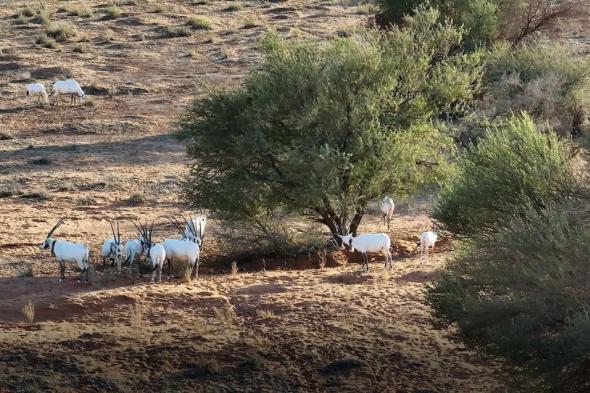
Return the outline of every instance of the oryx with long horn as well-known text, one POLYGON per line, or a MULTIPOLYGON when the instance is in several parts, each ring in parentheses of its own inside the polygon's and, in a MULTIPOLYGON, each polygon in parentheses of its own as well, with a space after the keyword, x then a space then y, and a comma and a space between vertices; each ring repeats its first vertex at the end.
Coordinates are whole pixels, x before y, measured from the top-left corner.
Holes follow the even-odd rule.
POLYGON ((122 272, 121 271, 121 259, 124 254, 124 247, 121 242, 121 237, 119 227, 119 223, 117 219, 114 226, 113 221, 108 220, 111 227, 112 237, 107 238, 104 242, 102 247, 103 263, 104 268, 107 259, 109 259, 118 273, 122 272))
POLYGON ((186 236, 186 229, 183 231, 182 224, 174 218, 166 217, 176 228, 182 236, 182 240, 176 239, 166 239, 163 243, 166 253, 166 259, 168 263, 169 275, 171 278, 172 274, 172 269, 174 262, 185 262, 191 270, 190 278, 198 277, 198 272, 200 252, 200 243, 197 236, 197 232, 193 231, 194 227, 189 227, 189 236, 186 236))
POLYGON ((147 250, 146 261, 151 264, 153 271, 152 269, 151 283, 154 283, 156 271, 158 269, 158 281, 161 282, 161 277, 163 265, 166 258, 166 252, 162 244, 153 244, 152 239, 154 221, 149 227, 147 224, 137 224, 133 221, 131 221, 139 232, 145 244, 147 250))
POLYGON ((89 256, 89 249, 87 245, 80 243, 75 243, 64 240, 59 240, 52 238, 52 234, 68 219, 64 217, 58 221, 48 233, 44 241, 39 245, 40 249, 50 249, 51 253, 60 264, 60 277, 59 282, 65 281, 65 263, 68 262, 77 264, 81 271, 81 273, 78 282, 88 282, 89 256), (84 274, 85 276, 85 280, 83 280, 84 274))

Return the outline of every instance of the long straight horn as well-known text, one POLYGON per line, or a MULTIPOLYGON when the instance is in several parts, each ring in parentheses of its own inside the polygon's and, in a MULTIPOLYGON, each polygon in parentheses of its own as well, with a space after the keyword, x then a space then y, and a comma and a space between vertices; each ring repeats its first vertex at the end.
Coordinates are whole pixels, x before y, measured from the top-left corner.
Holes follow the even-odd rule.
POLYGON ((46 237, 49 238, 59 226, 60 226, 66 221, 67 217, 63 217, 58 220, 58 221, 54 226, 48 233, 46 237))
POLYGON ((188 227, 190 232, 192 233, 193 237, 197 237, 196 231, 195 224, 189 214, 188 220, 184 215, 181 214, 182 219, 185 221, 188 227))
POLYGON ((117 239, 114 226, 112 220, 108 219, 109 223, 110 224, 113 237, 113 239, 116 243, 117 241, 117 239))
POLYGON ((183 234, 183 230, 181 224, 175 219, 170 217, 166 217, 180 233, 181 235, 183 234))
POLYGON ((138 231, 140 234, 141 235, 143 236, 143 232, 141 227, 134 221, 131 219, 129 219, 138 231))
POLYGON ((119 222, 120 221, 116 220, 117 237, 117 244, 120 244, 121 240, 120 230, 119 226, 119 222))

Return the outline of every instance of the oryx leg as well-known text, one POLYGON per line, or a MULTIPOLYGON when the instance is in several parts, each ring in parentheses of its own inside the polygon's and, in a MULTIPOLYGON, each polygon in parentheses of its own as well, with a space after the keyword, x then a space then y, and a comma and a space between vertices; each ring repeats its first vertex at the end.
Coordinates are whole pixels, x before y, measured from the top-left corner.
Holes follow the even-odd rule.
POLYGON ((65 280, 65 262, 61 261, 59 261, 60 265, 60 277, 59 282, 61 282, 65 280))

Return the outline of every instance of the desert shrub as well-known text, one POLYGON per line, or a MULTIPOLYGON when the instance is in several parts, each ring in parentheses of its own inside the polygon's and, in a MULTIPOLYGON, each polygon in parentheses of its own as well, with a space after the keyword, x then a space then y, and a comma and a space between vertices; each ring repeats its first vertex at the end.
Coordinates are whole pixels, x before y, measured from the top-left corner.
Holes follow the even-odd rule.
POLYGON ((35 43, 44 47, 52 49, 56 49, 59 48, 59 44, 53 39, 44 34, 45 35, 41 35, 36 38, 35 43))
POLYGON ((71 15, 76 16, 88 18, 88 17, 92 17, 93 13, 91 8, 87 5, 72 5, 74 6, 70 6, 66 7, 66 11, 71 15))
POLYGON ((183 37, 190 36, 191 32, 186 27, 178 26, 167 26, 162 29, 162 34, 161 32, 162 37, 170 38, 177 37, 183 37))
POLYGON ((188 20, 187 24, 193 28, 194 29, 210 30, 211 29, 211 25, 209 19, 203 16, 193 16, 188 20))
POLYGON ((49 13, 46 9, 40 8, 37 13, 32 20, 35 23, 44 25, 48 25, 51 22, 49 13))
POLYGON ((244 19, 243 28, 247 28, 245 29, 257 27, 260 24, 258 20, 255 16, 249 16, 244 19))
POLYGON ((52 23, 47 26, 46 31, 47 36, 53 38, 59 42, 64 42, 70 39, 75 36, 75 31, 74 27, 71 23, 65 22, 61 22, 57 23, 52 23))
POLYGON ((31 17, 35 15, 35 12, 31 7, 27 6, 24 8, 23 8, 19 14, 20 15, 22 15, 26 17, 31 17))
POLYGON ((19 24, 23 25, 28 24, 29 20, 25 15, 21 13, 16 18, 16 23, 19 24))
POLYGON ((106 18, 110 19, 114 19, 119 17, 122 13, 122 9, 116 5, 112 5, 106 8, 106 18))
POLYGON ((25 193, 21 195, 22 198, 31 199, 35 199, 41 201, 43 201, 51 199, 50 193, 45 189, 41 188, 32 191, 28 193, 25 193))
POLYGON ((184 196, 191 205, 216 211, 222 219, 253 222, 270 211, 291 214, 301 214, 328 227, 333 235, 356 232, 369 201, 386 194, 411 195, 425 185, 437 186, 449 176, 448 156, 453 153, 453 145, 436 120, 441 112, 461 112, 471 101, 477 91, 482 71, 479 54, 464 54, 457 50, 462 38, 462 31, 440 20, 436 10, 424 9, 403 28, 396 28, 386 33, 363 31, 356 35, 322 42, 300 39, 285 40, 276 34, 267 34, 262 44, 266 59, 259 69, 253 70, 239 89, 231 91, 218 91, 207 97, 195 99, 179 122, 178 137, 190 139, 188 154, 195 159, 184 187, 184 196))
POLYGON ((515 47, 505 44, 496 45, 487 55, 486 87, 487 101, 494 116, 526 110, 539 120, 541 125, 546 122, 561 134, 571 133, 575 135, 580 133, 582 124, 590 107, 588 92, 590 88, 590 59, 575 56, 564 46, 543 41, 535 41, 515 47))
POLYGON ((415 8, 425 4, 429 4, 439 9, 442 15, 457 24, 464 26, 467 32, 465 43, 468 47, 473 48, 501 39, 517 42, 537 31, 551 21, 566 14, 574 9, 577 0, 516 0, 512 1, 496 0, 377 0, 380 7, 377 17, 378 22, 383 25, 390 23, 401 23, 405 15, 411 14, 415 8))
POLYGON ((458 161, 458 169, 454 180, 439 196, 433 215, 451 231, 463 235, 469 235, 489 232, 529 207, 540 211, 553 203, 575 195, 577 188, 571 161, 570 146, 566 141, 561 140, 552 132, 544 133, 538 130, 531 118, 526 113, 506 121, 488 131, 478 144, 465 152, 458 161))
POLYGON ((72 48, 73 52, 80 53, 84 53, 88 52, 88 45, 84 43, 79 43, 72 48))
MULTIPOLYGON (((549 386, 560 383, 568 372, 580 366, 590 352, 590 339, 587 333, 590 328, 590 264, 587 257, 590 250, 589 212, 569 204, 557 204, 540 211, 533 208, 499 226, 495 232, 484 236, 478 236, 465 244, 462 250, 448 266, 439 281, 429 288, 427 298, 434 310, 438 322, 458 325, 460 334, 469 342, 479 345, 494 354, 503 356, 517 366, 544 377, 549 386)), ((579 387, 567 391, 587 392, 579 387)))
POLYGON ((127 201, 129 205, 134 206, 138 206, 144 203, 145 203, 145 198, 142 194, 136 193, 130 196, 127 201))
POLYGON ((224 11, 229 12, 235 12, 240 10, 244 7, 239 3, 233 3, 224 9, 224 11))
POLYGON ((38 165, 48 165, 52 164, 52 161, 47 157, 41 157, 31 160, 31 164, 38 165))

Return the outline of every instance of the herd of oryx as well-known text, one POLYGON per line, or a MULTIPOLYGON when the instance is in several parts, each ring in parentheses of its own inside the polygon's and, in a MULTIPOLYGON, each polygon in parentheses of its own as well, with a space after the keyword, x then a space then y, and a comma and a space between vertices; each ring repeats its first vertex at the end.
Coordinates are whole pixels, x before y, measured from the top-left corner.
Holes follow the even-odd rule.
MULTIPOLYGON (((85 98, 85 94, 77 80, 69 79, 62 81, 62 80, 54 82, 51 95, 53 103, 57 106, 60 95, 70 96, 70 104, 74 104, 78 99, 81 100, 85 98)), ((32 98, 36 98, 40 102, 49 103, 49 97, 44 85, 40 83, 26 84, 26 95, 32 98)))
MULTIPOLYGON (((181 238, 170 238, 155 244, 152 238, 154 222, 150 224, 141 224, 129 219, 138 231, 138 238, 130 239, 123 243, 119 229, 119 221, 110 221, 112 236, 105 240, 102 247, 103 267, 108 259, 113 265, 117 273, 121 273, 121 263, 128 263, 130 269, 135 259, 145 256, 145 261, 152 267, 151 283, 154 283, 156 272, 158 273, 158 282, 161 282, 162 268, 167 261, 170 276, 175 262, 182 262, 188 264, 191 278, 198 277, 199 259, 206 227, 207 219, 204 215, 194 218, 190 217, 186 218, 181 215, 182 220, 166 217, 179 232, 181 238)), ((79 282, 88 282, 89 277, 89 247, 85 244, 56 239, 52 237, 53 233, 65 222, 67 218, 61 218, 48 233, 40 248, 45 249, 50 249, 51 253, 60 264, 60 282, 65 279, 65 263, 75 263, 81 270, 79 282)), ((356 236, 348 235, 340 237, 342 241, 342 247, 348 247, 351 252, 358 251, 363 255, 363 269, 369 270, 369 253, 382 253, 385 257, 385 268, 393 266, 390 237, 385 233, 369 233, 356 236)), ((427 231, 420 234, 420 242, 421 260, 428 258, 429 250, 433 248, 437 240, 437 234, 431 231, 427 231)), ((380 208, 384 222, 388 228, 395 208, 393 200, 386 196, 380 204, 380 208)))
MULTIPOLYGON (((155 281, 156 272, 158 272, 158 281, 161 282, 161 276, 164 262, 168 263, 169 272, 171 275, 174 262, 182 262, 187 263, 190 269, 191 278, 197 277, 198 273, 200 251, 202 246, 207 220, 205 216, 193 218, 182 218, 185 224, 174 218, 167 218, 180 233, 180 239, 176 238, 167 239, 160 243, 154 243, 152 237, 154 222, 150 224, 143 224, 130 220, 138 231, 139 237, 135 239, 130 239, 124 243, 122 242, 118 221, 110 221, 112 236, 105 240, 102 247, 103 267, 107 259, 112 262, 117 272, 121 273, 121 263, 127 263, 131 266, 135 260, 145 254, 145 260, 152 268, 151 283, 155 281)), ((48 233, 40 248, 45 249, 50 249, 51 253, 60 264, 60 282, 65 279, 65 263, 75 263, 81 271, 79 282, 88 282, 90 265, 89 256, 89 247, 85 244, 56 239, 52 237, 53 233, 65 222, 67 218, 61 218, 48 233)))

